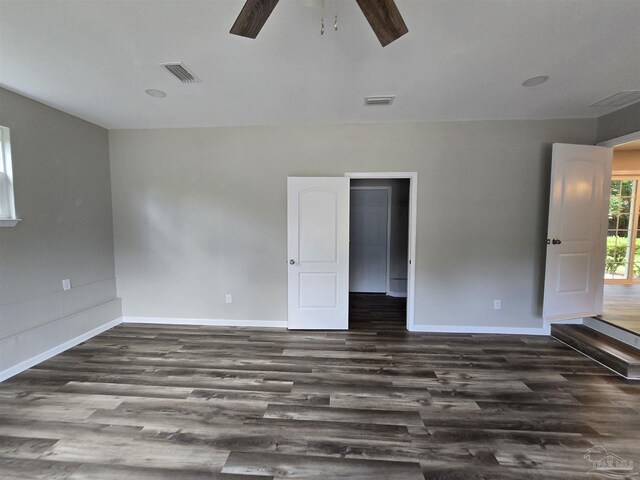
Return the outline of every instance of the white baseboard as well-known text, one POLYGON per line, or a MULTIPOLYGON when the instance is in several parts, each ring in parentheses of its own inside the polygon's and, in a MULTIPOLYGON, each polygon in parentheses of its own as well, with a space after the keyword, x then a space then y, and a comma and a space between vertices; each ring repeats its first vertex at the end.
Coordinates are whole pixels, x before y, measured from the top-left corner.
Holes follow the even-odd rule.
POLYGON ((394 297, 402 298, 407 297, 407 292, 400 292, 390 291, 386 293, 387 296, 394 297))
POLYGON ((254 320, 220 319, 182 318, 160 317, 123 316, 123 323, 141 323, 154 324, 177 325, 221 326, 255 327, 276 328, 287 328, 287 321, 270 321, 254 320))
POLYGON ((5 380, 46 360, 67 350, 93 337, 122 323, 122 318, 120 317, 97 327, 83 334, 54 347, 42 353, 21 362, 0 372, 0 382, 5 380))
POLYGON ((550 334, 550 326, 548 325, 538 328, 505 327, 493 326, 471 326, 437 325, 426 325, 414 324, 410 331, 419 332, 442 333, 484 334, 499 334, 522 335, 535 335, 544 336, 550 334))

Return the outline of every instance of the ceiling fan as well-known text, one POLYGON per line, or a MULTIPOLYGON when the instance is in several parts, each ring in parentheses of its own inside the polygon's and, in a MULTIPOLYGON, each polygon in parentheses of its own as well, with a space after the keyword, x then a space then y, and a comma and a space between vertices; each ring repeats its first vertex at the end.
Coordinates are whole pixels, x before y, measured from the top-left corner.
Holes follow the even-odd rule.
MULTIPOLYGON (((394 0, 355 0, 358 4, 383 47, 396 40, 409 31, 396 5, 394 0)), ((258 34, 271 14, 279 0, 246 0, 245 4, 231 29, 229 33, 249 38, 256 38, 258 34)))

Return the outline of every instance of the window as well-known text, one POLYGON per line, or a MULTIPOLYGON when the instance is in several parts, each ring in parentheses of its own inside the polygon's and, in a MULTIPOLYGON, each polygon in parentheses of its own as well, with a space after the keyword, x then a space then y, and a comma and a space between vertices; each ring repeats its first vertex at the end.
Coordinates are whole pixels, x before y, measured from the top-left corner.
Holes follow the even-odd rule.
POLYGON ((640 212, 639 177, 616 177, 612 179, 611 186, 609 211, 605 279, 609 283, 628 283, 640 280, 640 212))
POLYGON ((0 226, 15 226, 18 220, 16 219, 13 188, 13 180, 11 160, 10 135, 10 130, 6 127, 0 126, 0 226))

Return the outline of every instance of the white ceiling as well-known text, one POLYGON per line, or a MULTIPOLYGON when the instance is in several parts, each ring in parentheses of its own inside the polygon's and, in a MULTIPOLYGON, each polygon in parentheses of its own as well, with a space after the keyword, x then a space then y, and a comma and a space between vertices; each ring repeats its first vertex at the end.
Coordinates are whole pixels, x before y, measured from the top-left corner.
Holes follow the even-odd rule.
POLYGON ((245 0, 0 0, 0 85, 108 128, 141 128, 276 124, 303 122, 391 122, 435 120, 594 117, 612 111, 587 105, 622 90, 640 89, 640 0, 396 0, 411 32, 396 42, 382 49, 354 0, 326 0, 327 33, 319 36, 320 0, 281 0, 256 41, 228 34, 245 0), (204 82, 184 86, 156 64, 169 61, 184 61, 204 82), (393 106, 363 107, 365 95, 396 94, 393 106), (551 80, 537 87, 523 88, 521 82, 536 75, 548 75, 551 80), (169 95, 162 100, 145 95, 146 88, 162 89, 169 95), (339 32, 331 30, 335 10, 339 16, 339 32))

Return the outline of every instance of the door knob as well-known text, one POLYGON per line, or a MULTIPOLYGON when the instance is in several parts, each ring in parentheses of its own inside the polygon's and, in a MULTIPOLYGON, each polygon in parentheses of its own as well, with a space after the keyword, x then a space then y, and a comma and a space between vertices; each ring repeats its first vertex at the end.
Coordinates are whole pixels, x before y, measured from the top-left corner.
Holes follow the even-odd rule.
POLYGON ((294 259, 290 259, 289 262, 290 265, 294 265, 295 264, 295 260, 294 259))
POLYGON ((557 239, 553 239, 552 242, 553 245, 557 245, 561 244, 561 240, 557 239))

